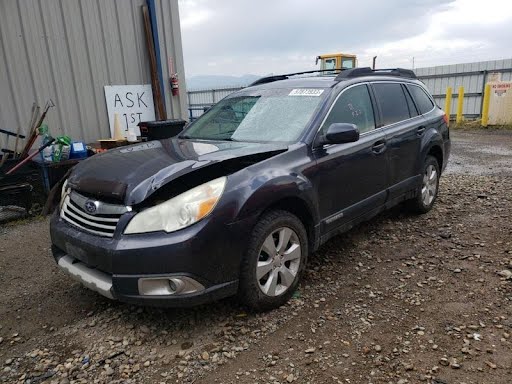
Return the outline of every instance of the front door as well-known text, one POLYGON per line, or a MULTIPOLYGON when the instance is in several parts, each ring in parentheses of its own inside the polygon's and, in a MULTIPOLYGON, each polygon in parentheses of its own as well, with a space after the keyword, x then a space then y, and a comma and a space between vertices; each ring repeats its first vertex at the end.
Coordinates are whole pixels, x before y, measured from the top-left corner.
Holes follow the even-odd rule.
POLYGON ((387 178, 387 146, 385 137, 382 129, 376 129, 375 113, 367 84, 359 84, 343 90, 334 103, 319 131, 319 136, 323 135, 329 126, 333 123, 349 123, 356 124, 360 132, 360 139, 353 143, 324 145, 314 148, 314 156, 317 164, 315 173, 310 176, 317 193, 322 228, 321 232, 325 234, 341 225, 349 222, 385 203, 388 183, 387 178))

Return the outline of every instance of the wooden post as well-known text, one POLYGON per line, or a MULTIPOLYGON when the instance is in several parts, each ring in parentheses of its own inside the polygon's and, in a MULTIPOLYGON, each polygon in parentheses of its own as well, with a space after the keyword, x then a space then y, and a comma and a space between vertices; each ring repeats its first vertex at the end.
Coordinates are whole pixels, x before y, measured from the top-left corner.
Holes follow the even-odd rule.
POLYGON ((161 92, 158 72, 156 60, 156 55, 154 46, 153 41, 153 37, 151 28, 151 24, 147 5, 142 5, 142 9, 145 33, 147 47, 150 64, 151 82, 152 84, 153 98, 155 106, 156 116, 157 120, 167 120, 166 112, 164 106, 161 92))

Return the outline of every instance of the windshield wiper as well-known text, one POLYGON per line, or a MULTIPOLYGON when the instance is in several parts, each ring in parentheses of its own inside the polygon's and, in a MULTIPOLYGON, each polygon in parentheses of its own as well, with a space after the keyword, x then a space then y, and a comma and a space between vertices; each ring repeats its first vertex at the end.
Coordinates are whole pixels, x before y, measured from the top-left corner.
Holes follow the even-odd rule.
POLYGON ((239 141, 230 137, 224 138, 206 137, 192 137, 188 135, 180 135, 179 138, 182 139, 203 140, 222 141, 232 141, 234 142, 239 141))
POLYGON ((231 138, 227 138, 217 139, 215 140, 226 141, 231 141, 235 142, 239 140, 236 140, 230 137, 231 138))

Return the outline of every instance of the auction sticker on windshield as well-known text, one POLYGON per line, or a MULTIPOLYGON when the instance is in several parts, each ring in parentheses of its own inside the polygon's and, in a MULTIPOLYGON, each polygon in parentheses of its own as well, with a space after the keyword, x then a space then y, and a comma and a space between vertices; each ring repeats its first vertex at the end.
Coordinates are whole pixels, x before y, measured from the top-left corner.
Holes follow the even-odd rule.
POLYGON ((322 89, 293 89, 289 94, 289 96, 319 96, 322 94, 324 90, 322 89))

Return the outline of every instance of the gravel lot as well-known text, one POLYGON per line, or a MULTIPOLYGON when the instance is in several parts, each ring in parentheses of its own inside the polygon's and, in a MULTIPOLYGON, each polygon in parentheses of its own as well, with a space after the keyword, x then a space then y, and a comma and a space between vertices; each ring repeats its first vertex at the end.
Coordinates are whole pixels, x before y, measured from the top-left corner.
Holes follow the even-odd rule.
POLYGON ((434 210, 421 217, 407 215, 397 208, 330 241, 313 256, 302 284, 290 304, 266 314, 250 314, 232 300, 191 309, 159 309, 136 307, 109 301, 75 283, 56 268, 49 251, 48 219, 39 219, 27 223, 0 227, 0 375, 0 382, 21 383, 121 382, 142 383, 432 383, 440 384, 510 383, 512 378, 512 131, 452 131, 453 151, 449 167, 441 182, 441 193, 434 210))

